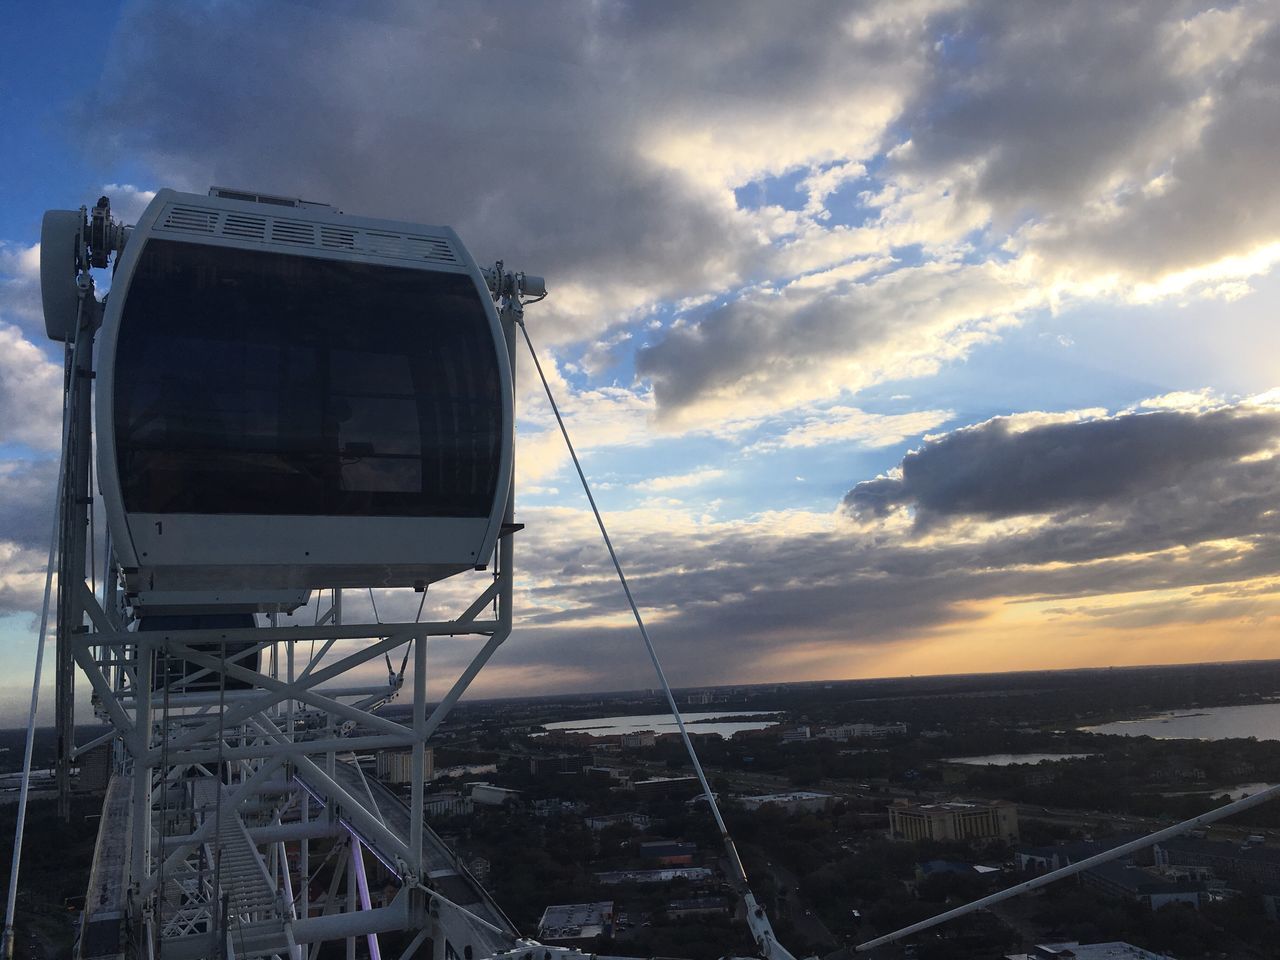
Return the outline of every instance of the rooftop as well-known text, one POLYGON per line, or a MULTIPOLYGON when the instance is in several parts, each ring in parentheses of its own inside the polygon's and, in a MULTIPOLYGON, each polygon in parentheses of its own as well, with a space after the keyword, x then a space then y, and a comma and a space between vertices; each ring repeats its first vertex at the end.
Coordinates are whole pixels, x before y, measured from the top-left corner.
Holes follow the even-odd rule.
POLYGON ((1164 879, 1135 866, 1112 861, 1098 865, 1084 872, 1104 879, 1127 889, 1136 895, 1146 895, 1168 893, 1181 893, 1204 889, 1203 884, 1195 881, 1179 881, 1164 879))
POLYGON ((792 792, 761 795, 746 797, 745 799, 761 803, 770 802, 787 802, 822 799, 831 799, 833 794, 810 791, 790 791, 792 792))
POLYGON ((559 940, 586 939, 601 935, 613 920, 613 901, 602 902, 553 905, 546 908, 539 923, 538 936, 546 939, 559 940))
POLYGON ((1007 955, 1006 960, 1054 960, 1058 958, 1074 960, 1169 960, 1168 955, 1154 953, 1122 941, 1088 944, 1080 944, 1075 941, 1037 945, 1032 952, 1007 955))
POLYGON ((627 883, 644 883, 667 882, 682 879, 697 881, 711 880, 713 873, 709 867, 671 867, 651 870, 628 870, 597 873, 596 878, 601 884, 608 885, 627 883))
POLYGON ((1170 851, 1182 851, 1204 856, 1221 857, 1263 863, 1280 863, 1280 848, 1261 846, 1245 846, 1227 841, 1215 841, 1186 837, 1177 837, 1157 844, 1161 848, 1170 851))
POLYGON ((956 800, 919 804, 901 800, 895 801, 893 807, 899 810, 905 810, 923 812, 962 812, 974 810, 982 810, 996 807, 1012 805, 1010 801, 1002 800, 971 800, 954 799, 956 800))

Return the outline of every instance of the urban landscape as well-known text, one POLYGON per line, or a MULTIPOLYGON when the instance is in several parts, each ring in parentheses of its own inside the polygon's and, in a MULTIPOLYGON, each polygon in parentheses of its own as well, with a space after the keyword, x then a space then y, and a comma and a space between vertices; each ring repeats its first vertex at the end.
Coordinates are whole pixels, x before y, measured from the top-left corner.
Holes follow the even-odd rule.
MULTIPOLYGON (((1280 731, 1280 663, 1258 663, 712 688, 678 691, 678 699, 755 891, 796 956, 844 957, 859 943, 1200 813, 1280 780, 1280 731), (1169 739, 1092 732, 1083 728, 1154 715, 1159 722, 1253 715, 1261 733, 1224 739, 1169 739), (1128 699, 1139 682, 1149 702, 1128 699)), ((716 830, 669 715, 658 714, 652 690, 624 694, 463 702, 429 754, 425 808, 432 828, 517 928, 540 942, 594 953, 715 960, 728 944, 751 950, 716 830)), ((872 956, 929 958, 1080 957, 1280 957, 1280 806, 1265 805, 1207 829, 1173 839, 877 951, 872 956)), ((84 892, 105 771, 86 762, 79 770, 73 827, 32 833, 32 872, 21 897, 21 929, 51 957, 70 944, 84 892), (78 870, 41 868, 54 851, 78 870)), ((406 754, 354 755, 367 778, 407 795, 412 770, 406 754)), ((394 882, 373 862, 369 879, 374 905, 394 894, 394 882)), ((35 799, 31 817, 53 824, 51 802, 35 799)), ((334 875, 322 867, 311 880, 317 900, 334 875)))

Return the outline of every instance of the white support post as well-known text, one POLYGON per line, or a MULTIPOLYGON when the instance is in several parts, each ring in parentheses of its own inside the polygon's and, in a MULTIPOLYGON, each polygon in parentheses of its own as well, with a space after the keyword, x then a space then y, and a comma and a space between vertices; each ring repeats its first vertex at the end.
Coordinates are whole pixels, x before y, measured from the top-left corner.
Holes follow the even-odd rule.
MULTIPOLYGON (((357 911, 357 884, 356 879, 357 859, 359 855, 359 841, 353 836, 348 846, 349 865, 347 870, 346 891, 346 909, 348 913, 353 914, 357 911)), ((356 960, 356 936, 352 934, 346 938, 346 960, 356 960)))
MULTIPOLYGON (((305 830, 299 841, 300 848, 299 853, 299 916, 304 919, 309 916, 310 899, 310 885, 309 880, 310 874, 309 837, 305 830)), ((311 798, 309 793, 304 789, 301 793, 300 808, 300 818, 303 825, 310 825, 310 808, 311 798)))

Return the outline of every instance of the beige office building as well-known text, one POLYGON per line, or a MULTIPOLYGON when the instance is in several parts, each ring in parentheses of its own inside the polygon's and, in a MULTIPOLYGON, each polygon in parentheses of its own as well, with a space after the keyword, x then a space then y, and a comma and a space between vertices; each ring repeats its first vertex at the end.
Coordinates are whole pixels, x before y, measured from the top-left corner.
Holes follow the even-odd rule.
POLYGON ((889 807, 891 838, 911 841, 924 839, 945 840, 1000 840, 1015 842, 1019 839, 1017 806, 1009 801, 955 801, 921 804, 914 804, 901 799, 889 807))

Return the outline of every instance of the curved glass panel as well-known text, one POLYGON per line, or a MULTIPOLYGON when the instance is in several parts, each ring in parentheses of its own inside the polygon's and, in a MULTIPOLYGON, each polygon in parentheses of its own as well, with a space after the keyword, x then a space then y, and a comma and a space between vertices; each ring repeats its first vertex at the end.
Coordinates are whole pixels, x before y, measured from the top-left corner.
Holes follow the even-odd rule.
POLYGON ((220 514, 485 517, 491 512, 499 467, 503 418, 499 365, 485 307, 471 278, 466 275, 153 239, 146 243, 127 292, 116 349, 114 409, 118 465, 125 509, 130 512, 220 514))

